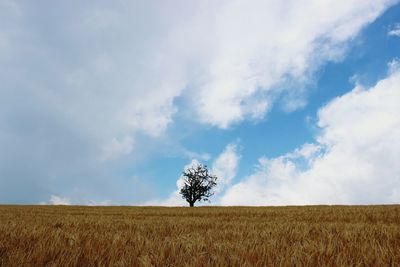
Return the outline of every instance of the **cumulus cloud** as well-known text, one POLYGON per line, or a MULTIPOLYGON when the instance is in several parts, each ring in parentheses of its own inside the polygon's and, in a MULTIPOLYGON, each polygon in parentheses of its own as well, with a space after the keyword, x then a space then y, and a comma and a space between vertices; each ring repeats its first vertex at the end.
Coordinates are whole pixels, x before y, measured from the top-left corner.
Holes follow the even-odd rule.
POLYGON ((347 42, 357 35, 364 26, 371 22, 396 1, 392 0, 350 0, 338 5, 336 1, 251 1, 238 0, 208 3, 204 2, 182 1, 153 3, 137 1, 101 1, 95 2, 69 1, 61 4, 50 0, 37 3, 26 1, 0 1, 0 68, 5 71, 0 72, 0 176, 2 180, 0 199, 4 201, 36 201, 62 190, 71 192, 75 190, 89 191, 109 189, 109 168, 105 162, 133 154, 141 154, 139 136, 144 135, 156 138, 162 135, 174 119, 174 114, 188 112, 196 114, 195 120, 223 128, 247 119, 256 120, 263 118, 275 101, 280 98, 288 111, 306 104, 306 92, 304 86, 317 68, 326 61, 339 60, 343 57, 347 42), (176 102, 180 96, 190 109, 180 109, 176 102))
POLYGON ((228 145, 227 145, 223 152, 214 160, 212 167, 211 172, 218 177, 217 181, 217 185, 215 191, 218 195, 226 186, 230 185, 232 181, 236 175, 239 162, 240 156, 237 150, 237 144, 233 143, 228 145))
POLYGON ((400 138, 400 107, 399 103, 400 95, 400 71, 392 69, 388 77, 378 82, 374 87, 366 89, 359 86, 348 93, 335 99, 318 111, 318 125, 322 131, 316 138, 315 144, 306 144, 293 152, 276 158, 261 158, 255 173, 229 188, 221 200, 222 205, 276 205, 299 204, 359 204, 382 203, 398 203, 400 199, 400 138))
POLYGON ((400 23, 395 24, 393 27, 390 27, 392 28, 388 31, 388 35, 391 36, 395 36, 400 37, 400 23))

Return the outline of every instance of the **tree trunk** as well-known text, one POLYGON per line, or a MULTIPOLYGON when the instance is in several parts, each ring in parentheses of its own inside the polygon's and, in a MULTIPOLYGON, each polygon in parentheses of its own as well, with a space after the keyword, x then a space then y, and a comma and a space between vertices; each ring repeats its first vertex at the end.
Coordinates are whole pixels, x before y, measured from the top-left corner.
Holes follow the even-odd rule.
POLYGON ((194 202, 189 202, 190 206, 190 207, 194 207, 194 202))

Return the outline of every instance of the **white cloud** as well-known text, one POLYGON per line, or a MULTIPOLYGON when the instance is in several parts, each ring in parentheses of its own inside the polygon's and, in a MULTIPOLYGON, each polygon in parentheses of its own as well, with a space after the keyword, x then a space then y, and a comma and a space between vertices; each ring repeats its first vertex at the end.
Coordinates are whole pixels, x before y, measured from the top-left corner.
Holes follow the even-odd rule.
POLYGON ((211 172, 218 177, 217 180, 217 186, 215 189, 216 194, 220 193, 225 187, 230 185, 233 179, 236 175, 239 162, 240 156, 237 151, 237 145, 234 143, 227 145, 223 152, 215 159, 212 165, 211 172))
POLYGON ((113 204, 111 201, 107 200, 100 201, 90 200, 83 200, 83 199, 72 201, 71 198, 67 197, 63 197, 55 195, 51 195, 49 201, 47 202, 42 202, 39 204, 44 205, 78 205, 97 206, 108 206, 113 204))
POLYGON ((275 158, 261 158, 257 169, 254 174, 229 188, 221 200, 222 205, 275 205, 298 204, 359 204, 382 203, 398 203, 400 199, 400 138, 400 71, 392 72, 388 77, 378 82, 374 87, 367 89, 358 86, 350 92, 335 99, 318 111, 318 124, 322 131, 315 144, 307 144, 291 153, 275 158))
POLYGON ((395 24, 393 27, 390 27, 392 28, 388 31, 388 35, 391 36, 395 36, 400 37, 400 23, 395 24))
MULTIPOLYGON (((280 1, 267 2, 263 1, 223 1, 211 4, 187 3, 179 5, 128 3, 118 5, 105 2, 96 5, 82 4, 73 9, 65 9, 63 16, 52 22, 54 28, 31 22, 38 16, 43 16, 41 9, 32 5, 21 5, 22 15, 15 16, 16 23, 9 25, 8 32, 18 29, 19 35, 7 35, 13 48, 9 55, 27 54, 30 58, 19 58, 21 68, 14 75, 29 74, 23 86, 28 90, 32 90, 46 108, 67 117, 70 123, 83 128, 87 134, 98 139, 101 147, 118 137, 141 131, 153 136, 159 136, 172 121, 172 115, 178 111, 173 102, 185 88, 193 91, 193 106, 202 121, 225 128, 246 118, 255 119, 262 118, 271 106, 275 96, 283 91, 290 79, 302 83, 307 81, 309 73, 325 61, 341 59, 344 42, 355 36, 363 26, 372 21, 394 1, 352 0, 339 5, 334 1, 298 1, 291 3, 280 1), (44 76, 25 64, 26 59, 35 63, 40 58, 45 58, 33 67, 41 70, 44 76), (47 39, 56 33, 54 41, 47 39), (24 40, 31 40, 28 45, 24 40), (68 51, 69 55, 63 56, 68 51)), ((288 95, 296 95, 287 105, 291 109, 304 105, 303 90, 299 85, 300 89, 290 88, 288 95)), ((13 3, 13 10, 18 10, 13 3)))
POLYGON ((133 147, 133 139, 129 136, 125 136, 122 140, 116 139, 118 138, 113 138, 110 143, 104 146, 103 147, 103 151, 101 159, 103 160, 107 160, 114 159, 118 158, 119 156, 128 154, 132 151, 133 147))
POLYGON ((179 1, 154 3, 138 1, 104 1, 92 2, 72 1, 62 4, 50 0, 41 4, 32 2, 0 1, 0 68, 6 70, 0 73, 0 161, 1 179, 6 179, 0 197, 7 201, 11 198, 23 199, 30 194, 40 199, 59 188, 71 192, 76 186, 90 190, 108 183, 98 182, 107 176, 99 166, 106 159, 116 159, 120 156, 130 154, 141 155, 139 136, 160 137, 174 120, 174 114, 187 112, 196 115, 195 120, 224 128, 246 119, 257 120, 264 117, 275 101, 283 96, 287 110, 292 110, 307 103, 305 86, 314 71, 326 61, 339 60, 343 57, 347 43, 359 33, 362 27, 370 23, 397 0, 349 0, 338 5, 336 1, 251 1, 238 0, 211 2, 179 1), (180 96, 188 108, 179 110, 175 102, 180 96), (30 192, 21 192, 17 184, 28 183, 30 192), (83 181, 92 180, 84 186, 83 181), (27 166, 22 171, 19 166, 27 166))
POLYGON ((107 200, 99 201, 89 200, 84 202, 84 205, 93 206, 109 206, 113 204, 111 201, 107 200))
POLYGON ((71 205, 71 200, 69 198, 57 196, 55 195, 51 195, 49 202, 50 205, 71 205))
POLYGON ((232 124, 243 120, 263 117, 270 108, 277 95, 284 93, 285 97, 283 103, 286 110, 291 111, 306 104, 304 86, 309 80, 310 76, 320 65, 329 60, 341 60, 345 51, 345 42, 357 35, 362 27, 376 18, 391 1, 347 1, 338 5, 336 1, 297 1, 290 3, 283 1, 254 1, 250 3, 246 1, 233 1, 221 8, 209 33, 212 55, 207 63, 207 71, 202 78, 202 85, 196 96, 198 103, 197 110, 202 121, 225 128, 232 124), (216 38, 217 43, 213 43, 211 38, 216 38))
POLYGON ((400 59, 398 58, 396 58, 392 60, 388 63, 389 74, 395 73, 399 71, 400 71, 400 59))

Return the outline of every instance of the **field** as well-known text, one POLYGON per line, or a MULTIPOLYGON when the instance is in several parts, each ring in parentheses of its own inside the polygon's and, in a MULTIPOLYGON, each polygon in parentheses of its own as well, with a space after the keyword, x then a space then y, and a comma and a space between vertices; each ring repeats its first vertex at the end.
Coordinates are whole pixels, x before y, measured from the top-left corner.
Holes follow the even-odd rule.
POLYGON ((141 207, 91 207, 69 206, 0 206, 0 266, 267 266, 400 266, 400 205, 389 206, 315 206, 293 207, 211 207, 189 208, 141 207))

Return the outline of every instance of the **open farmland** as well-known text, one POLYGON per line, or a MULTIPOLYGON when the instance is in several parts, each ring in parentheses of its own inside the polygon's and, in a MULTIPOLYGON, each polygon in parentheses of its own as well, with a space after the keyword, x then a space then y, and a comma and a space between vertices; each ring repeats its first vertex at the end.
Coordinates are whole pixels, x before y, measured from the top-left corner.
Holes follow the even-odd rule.
POLYGON ((320 265, 337 266, 400 266, 400 206, 316 206, 294 207, 209 207, 187 208, 145 207, 92 207, 70 206, 0 206, 0 266, 263 266, 267 265, 302 266, 316 266, 320 265))

